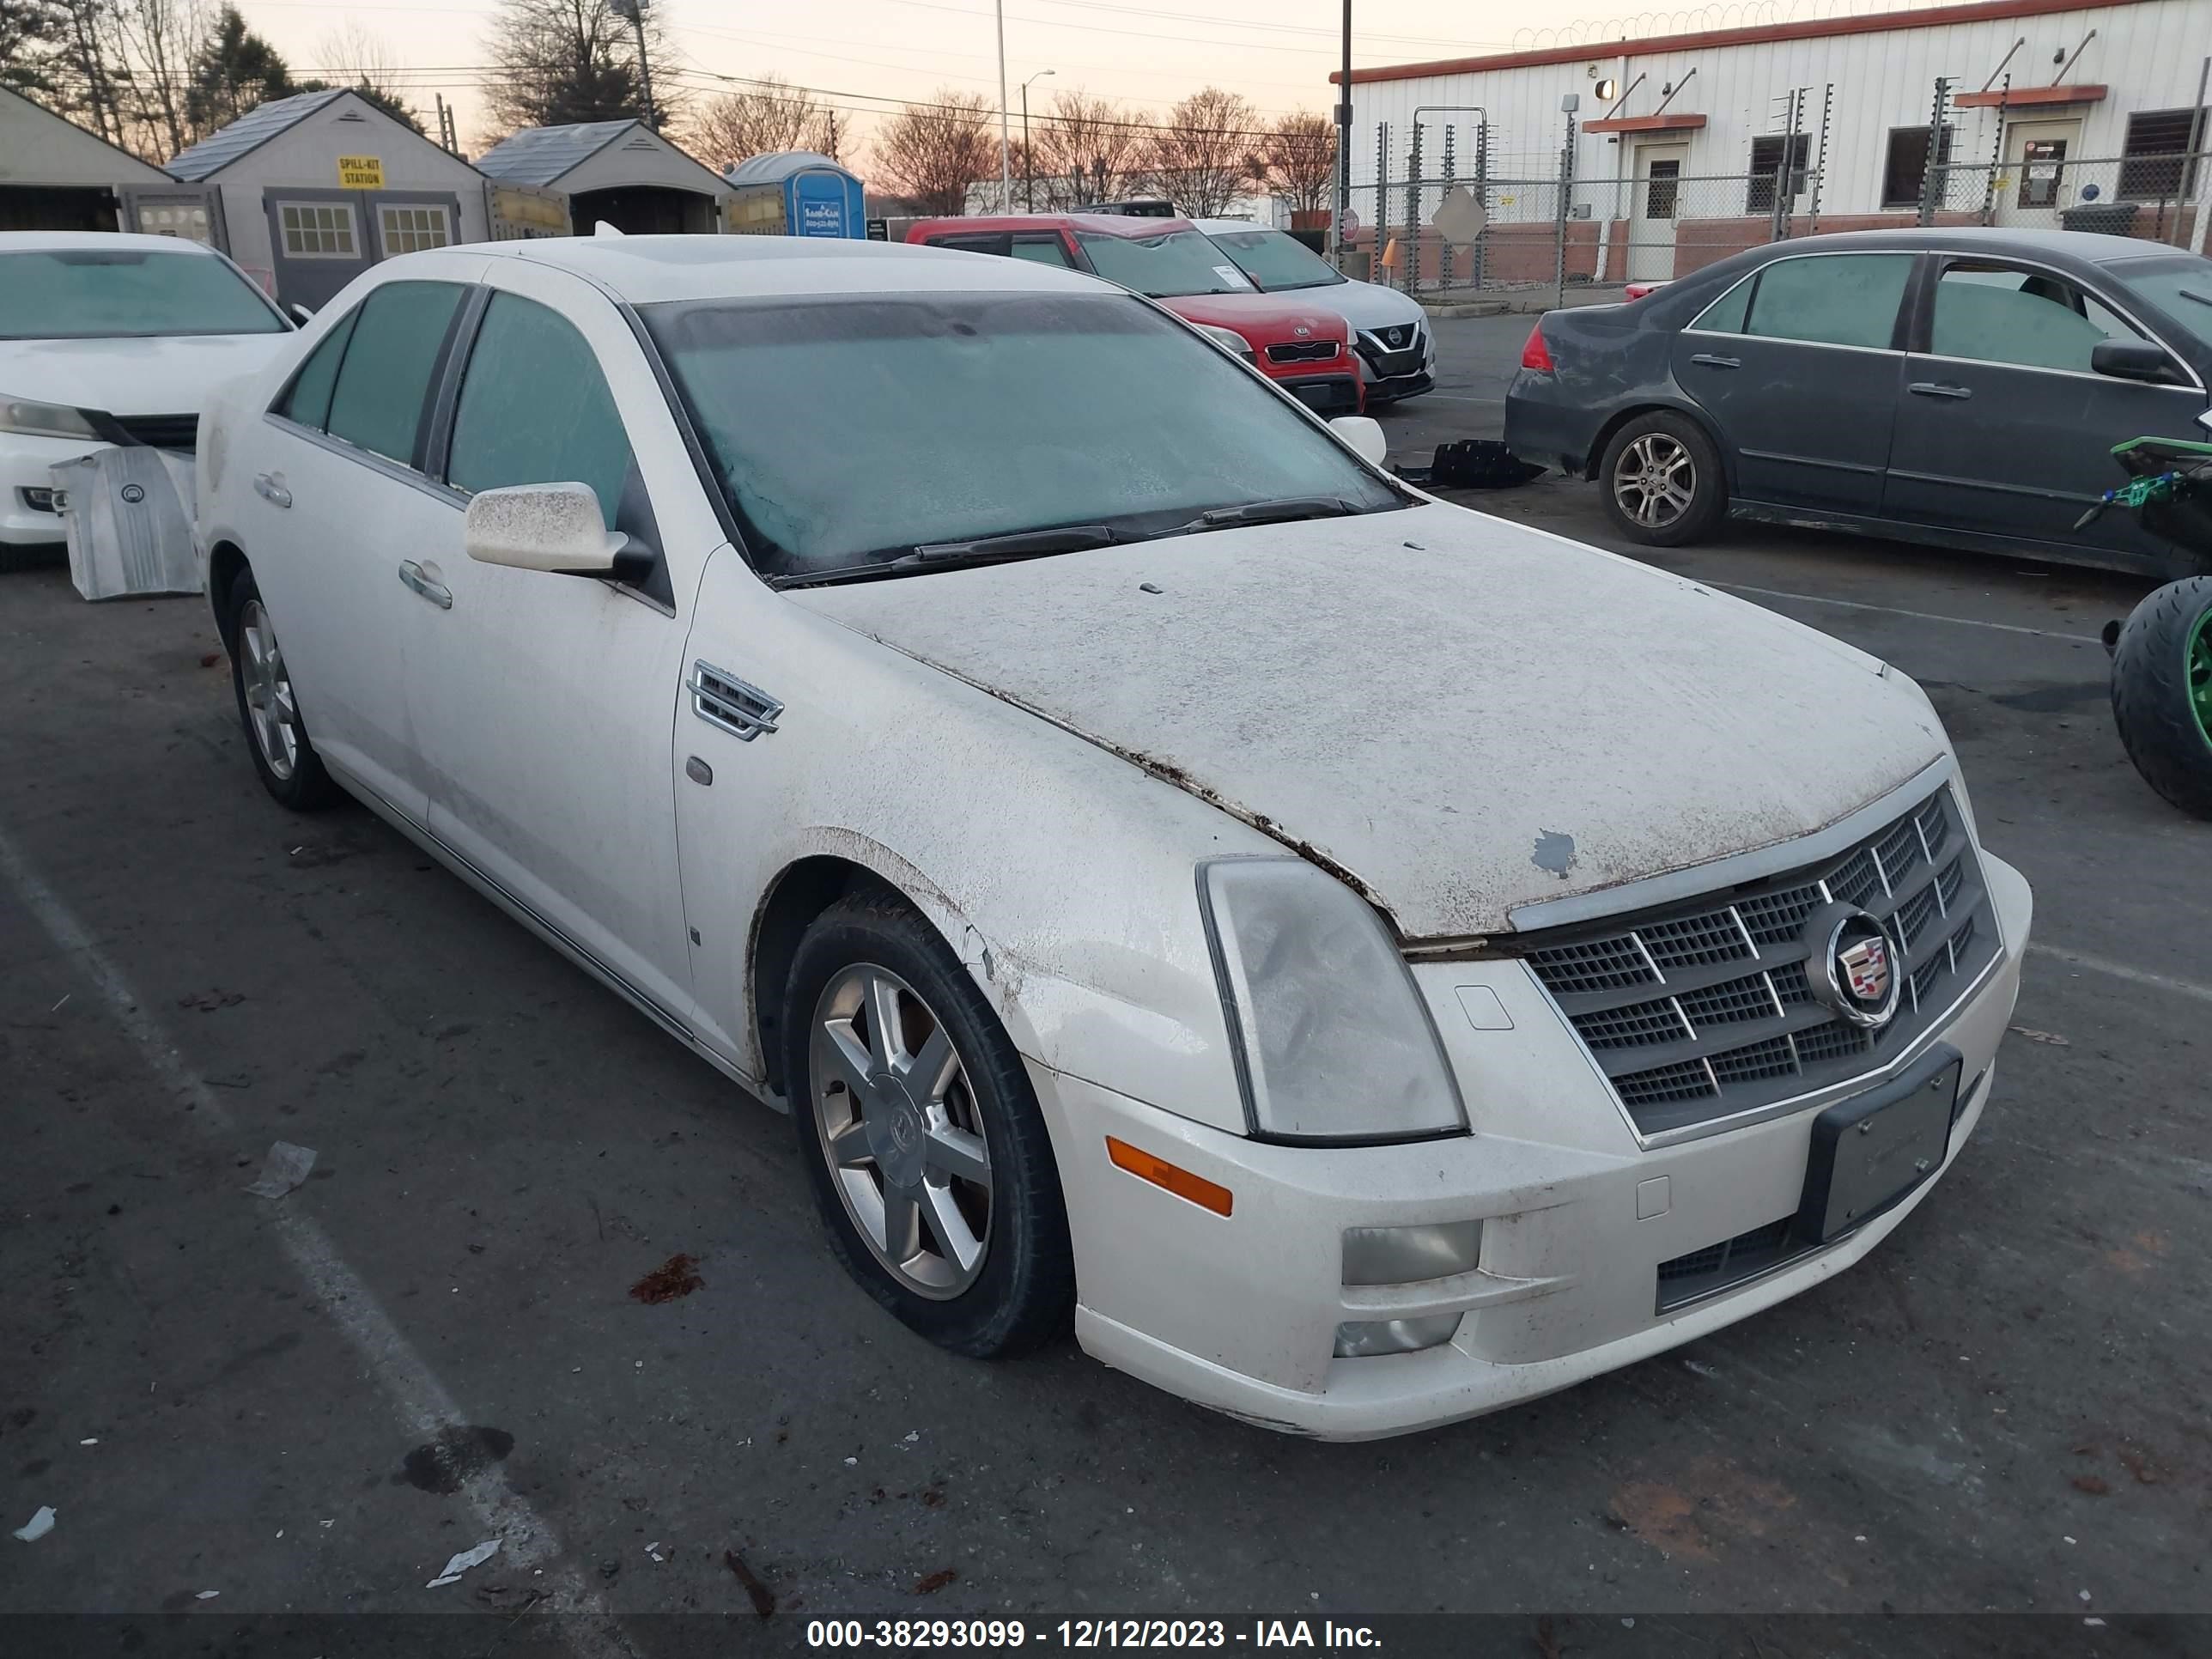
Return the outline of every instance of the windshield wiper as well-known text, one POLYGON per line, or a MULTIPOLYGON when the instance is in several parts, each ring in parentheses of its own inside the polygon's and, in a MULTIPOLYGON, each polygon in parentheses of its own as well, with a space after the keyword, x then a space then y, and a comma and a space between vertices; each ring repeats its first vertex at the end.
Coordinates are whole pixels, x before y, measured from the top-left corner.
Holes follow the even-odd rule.
POLYGON ((1008 562, 1112 545, 1121 538, 1109 526, 1092 524, 1011 532, 996 536, 916 545, 890 559, 867 562, 821 571, 799 571, 769 577, 769 586, 777 588, 823 585, 933 569, 951 569, 1008 562))
POLYGON ((1211 509, 1188 522, 1159 533, 1162 537, 1195 533, 1214 529, 1354 514, 1362 509, 1355 503, 1340 497, 1316 495, 1285 497, 1211 509))
POLYGON ((2185 288, 2180 288, 2176 290, 2179 296, 2207 307, 2212 307, 2212 297, 2185 288))

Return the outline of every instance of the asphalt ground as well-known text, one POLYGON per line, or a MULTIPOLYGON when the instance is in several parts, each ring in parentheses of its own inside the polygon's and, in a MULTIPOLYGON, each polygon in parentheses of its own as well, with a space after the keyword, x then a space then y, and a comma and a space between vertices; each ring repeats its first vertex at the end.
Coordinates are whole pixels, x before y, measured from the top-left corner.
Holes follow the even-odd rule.
MULTIPOLYGON (((1993 1102, 1947 1182, 1859 1267, 1759 1318, 1570 1392, 1472 1424, 1359 1447, 1279 1438, 1182 1404, 1081 1356, 1072 1343, 1006 1366, 963 1362, 927 1346, 884 1315, 831 1264, 811 1210, 787 1123, 736 1091, 362 810, 288 817, 253 778, 214 633, 193 600, 82 604, 58 570, 0 577, 0 1488, 9 1530, 50 1504, 49 1534, 0 1542, 0 1651, 431 1651, 427 1629, 471 1632, 469 1650, 665 1655, 706 1631, 798 1643, 805 1620, 1103 1616, 1361 1618, 1437 1612, 1500 1615, 1455 1651, 1589 1653, 2203 1652, 2212 1638, 2212 827, 2176 815, 2136 778, 2106 708, 2100 628, 2147 584, 1766 528, 1662 561, 1887 657, 1927 685, 1956 738, 1984 836, 2035 884, 2036 943, 1993 1102), (248 1195, 276 1140, 316 1150, 313 1177, 279 1200, 248 1195), (699 1286, 658 1304, 631 1294, 680 1251, 696 1258, 699 1286), (502 1538, 501 1550, 456 1583, 427 1589, 452 1554, 502 1538), (2044 1615, 1996 1639, 1995 1623, 1917 1624, 1915 1615, 2044 1615), (472 1621, 404 1622, 404 1615, 487 1609, 499 1639, 472 1621), (731 1553, 777 1606, 760 1622, 731 1553), (112 1613, 110 1624, 27 1623, 34 1614, 112 1613)), ((1384 418, 1401 461, 1464 435, 1496 435, 1523 316, 1440 324, 1445 366, 1437 393, 1384 418)), ((1551 481, 1467 500, 1481 511, 1607 545, 1594 490, 1551 481)), ((1666 710, 1623 708, 1623 727, 1663 742, 1666 710)), ((1574 637, 1565 648, 1633 652, 1634 640, 1574 637)))

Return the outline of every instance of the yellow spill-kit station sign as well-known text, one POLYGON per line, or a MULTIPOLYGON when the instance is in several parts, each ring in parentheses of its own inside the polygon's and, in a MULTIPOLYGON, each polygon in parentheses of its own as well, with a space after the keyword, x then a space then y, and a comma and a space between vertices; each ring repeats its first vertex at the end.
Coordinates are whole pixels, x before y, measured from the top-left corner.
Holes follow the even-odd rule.
POLYGON ((337 161, 338 181, 340 188, 380 190, 386 186, 381 159, 376 156, 340 156, 337 161))

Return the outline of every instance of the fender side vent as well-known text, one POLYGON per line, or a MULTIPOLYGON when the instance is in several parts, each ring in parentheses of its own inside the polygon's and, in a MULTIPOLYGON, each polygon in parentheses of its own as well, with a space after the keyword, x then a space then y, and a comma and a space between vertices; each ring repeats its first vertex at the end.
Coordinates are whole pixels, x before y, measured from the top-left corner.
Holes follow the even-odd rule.
POLYGON ((775 733, 783 705, 763 691, 702 661, 695 661, 692 677, 686 683, 695 713, 705 721, 748 742, 763 732, 775 733))

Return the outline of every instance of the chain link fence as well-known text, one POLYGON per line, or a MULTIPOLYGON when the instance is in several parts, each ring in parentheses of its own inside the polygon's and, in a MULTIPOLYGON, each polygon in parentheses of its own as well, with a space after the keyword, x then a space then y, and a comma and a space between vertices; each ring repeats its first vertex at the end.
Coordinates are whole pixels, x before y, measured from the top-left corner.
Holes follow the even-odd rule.
POLYGON ((2067 229, 2124 235, 2190 248, 2197 247, 2203 187, 2212 181, 2212 152, 2077 160, 2031 139, 2021 145, 2022 154, 2003 162, 1947 163, 1938 167, 1929 193, 1937 222, 1960 222, 2038 229, 2067 229))

